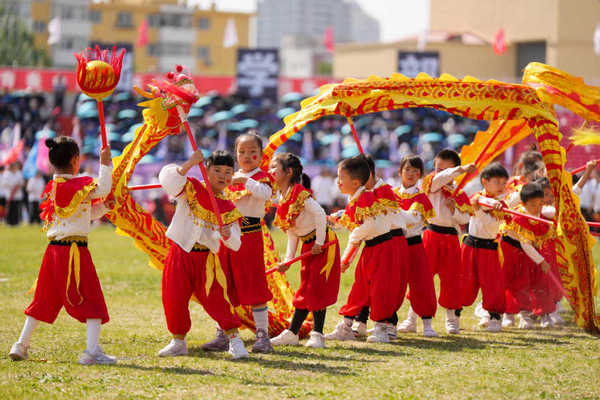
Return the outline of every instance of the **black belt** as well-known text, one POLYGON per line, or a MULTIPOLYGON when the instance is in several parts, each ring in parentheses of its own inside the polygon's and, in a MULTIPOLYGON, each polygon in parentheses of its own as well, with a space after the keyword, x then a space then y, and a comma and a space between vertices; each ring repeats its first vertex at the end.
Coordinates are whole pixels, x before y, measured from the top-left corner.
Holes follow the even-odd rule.
POLYGON ((365 240, 365 247, 369 247, 377 245, 392 239, 392 235, 389 231, 387 233, 380 235, 368 240, 365 240))
POLYGON ((390 230, 390 234, 394 237, 399 237, 404 236, 404 233, 402 229, 400 228, 396 229, 394 229, 390 230))
POLYGON ((246 216, 242 218, 241 231, 241 233, 249 233, 254 232, 261 231, 261 219, 256 217, 246 217, 246 216))
POLYGON ((485 239, 479 238, 469 235, 463 240, 463 243, 471 247, 475 248, 479 248, 493 250, 497 250, 499 244, 493 239, 485 239))
POLYGON ((519 249, 522 249, 522 247, 519 241, 509 236, 505 235, 502 236, 502 241, 503 241, 510 245, 519 249))
POLYGON ((421 243, 422 243, 422 237, 420 236, 414 236, 406 239, 408 245, 415 245, 421 243))
POLYGON ((48 243, 51 245, 66 246, 71 246, 72 243, 76 243, 78 247, 88 247, 87 238, 83 237, 73 238, 68 237, 62 239, 56 240, 52 240, 48 243))
POLYGON ((428 229, 434 232, 442 234, 448 234, 457 235, 457 231, 456 229, 452 227, 448 227, 431 224, 428 224, 427 229, 428 229))
POLYGON ((211 250, 206 246, 202 245, 198 243, 195 243, 191 251, 192 252, 208 252, 211 250))

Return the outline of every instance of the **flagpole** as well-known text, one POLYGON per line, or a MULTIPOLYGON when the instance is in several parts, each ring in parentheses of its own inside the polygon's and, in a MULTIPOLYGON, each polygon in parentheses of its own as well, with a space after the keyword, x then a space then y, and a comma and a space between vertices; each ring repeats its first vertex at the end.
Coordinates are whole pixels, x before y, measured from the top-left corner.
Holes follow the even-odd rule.
MULTIPOLYGON (((286 262, 281 265, 283 266, 287 266, 291 265, 296 262, 312 255, 312 253, 309 249, 309 251, 305 252, 294 258, 293 258, 286 262)), ((264 274, 269 275, 277 271, 279 267, 273 267, 266 271, 264 274)), ((336 243, 336 241, 330 241, 325 243, 321 246, 323 249, 332 245, 336 243)))
POLYGON ((364 152, 361 144, 356 130, 351 117, 349 116, 347 116, 347 120, 349 125, 351 128, 353 135, 354 138, 357 145, 358 149, 361 154, 364 154, 364 152))

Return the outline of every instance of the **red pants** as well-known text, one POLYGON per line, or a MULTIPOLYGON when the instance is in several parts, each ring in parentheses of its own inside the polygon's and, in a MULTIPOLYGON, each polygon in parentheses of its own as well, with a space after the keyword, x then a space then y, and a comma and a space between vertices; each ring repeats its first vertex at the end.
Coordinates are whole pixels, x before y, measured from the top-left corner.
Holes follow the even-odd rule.
POLYGON ((428 229, 423 233, 423 243, 428 260, 433 274, 438 274, 440 281, 440 292, 438 301, 441 306, 447 309, 458 309, 462 307, 460 292, 460 246, 457 234, 445 234, 434 232, 428 229))
POLYGON ((491 313, 504 313, 505 306, 504 281, 503 273, 501 268, 497 249, 475 248, 470 245, 469 238, 466 238, 461 247, 461 263, 462 267, 461 288, 462 301, 464 306, 471 306, 477 297, 480 287, 481 289, 484 309, 491 313))
POLYGON ((33 301, 25 311, 26 315, 48 323, 53 323, 63 306, 69 315, 83 323, 88 319, 101 319, 104 324, 110 320, 98 277, 87 246, 78 246, 80 261, 80 280, 79 289, 77 290, 74 267, 69 272, 70 245, 48 245, 44 255, 39 273, 33 301), (68 278, 70 282, 67 289, 68 278))
POLYGON ((548 274, 552 273, 552 271, 548 271, 547 273, 543 272, 540 266, 536 265, 532 265, 530 271, 530 291, 534 314, 541 315, 551 313, 556 310, 556 302, 554 299, 554 294, 552 291, 555 286, 548 274))
POLYGON ((551 269, 550 273, 557 279, 550 281, 550 293, 555 303, 561 300, 563 296, 564 290, 560 276, 557 259, 556 249, 556 245, 555 240, 547 240, 544 244, 540 252, 549 263, 551 265, 551 269))
MULTIPOLYGON (((432 273, 428 262, 420 236, 419 241, 413 244, 408 244, 408 285, 410 292, 407 298, 410 300, 411 306, 415 313, 421 317, 434 317, 437 306, 437 301, 432 273)), ((408 240, 415 240, 413 237, 408 240)))
POLYGON ((227 330, 239 327, 241 324, 230 303, 225 297, 222 285, 224 278, 229 289, 232 282, 227 265, 228 259, 226 252, 221 251, 217 257, 221 263, 223 275, 219 276, 219 272, 211 273, 209 259, 210 251, 192 251, 188 254, 175 243, 172 243, 165 262, 162 280, 162 295, 163 305, 169 331, 173 334, 184 335, 190 330, 191 324, 189 309, 189 302, 193 293, 207 313, 216 321, 223 330, 227 330), (206 289, 207 279, 212 276, 213 280, 209 287, 208 295, 206 289))
MULTIPOLYGON (((305 309, 311 311, 316 311, 321 310, 337 302, 340 279, 340 251, 336 236, 334 232, 329 230, 327 234, 327 242, 335 240, 335 244, 323 249, 322 253, 317 255, 312 255, 306 258, 302 259, 300 275, 301 279, 300 285, 294 296, 293 304, 296 309, 305 309)), ((308 243, 303 243, 301 250, 301 254, 310 251, 315 242, 314 240, 308 243)))
POLYGON ((393 240, 388 240, 373 246, 365 246, 362 252, 355 271, 355 280, 348 297, 347 303, 340 310, 341 316, 354 317, 358 315, 363 307, 370 306, 371 310, 370 318, 374 321, 382 321, 388 319, 399 309, 405 294, 406 285, 402 270, 397 268, 397 264, 390 261, 400 259, 398 249, 393 240))
POLYGON ((532 268, 536 267, 532 260, 527 256, 521 248, 509 243, 507 239, 501 238, 500 245, 503 257, 503 263, 502 268, 504 277, 505 291, 505 312, 509 314, 515 314, 522 310, 532 311, 533 307, 530 294, 530 272, 532 268))
POLYGON ((262 231, 261 230, 249 233, 243 233, 241 237, 241 247, 237 252, 229 250, 233 282, 238 298, 240 304, 245 305, 256 305, 266 303, 272 299, 272 294, 269 289, 265 273, 264 254, 262 231))

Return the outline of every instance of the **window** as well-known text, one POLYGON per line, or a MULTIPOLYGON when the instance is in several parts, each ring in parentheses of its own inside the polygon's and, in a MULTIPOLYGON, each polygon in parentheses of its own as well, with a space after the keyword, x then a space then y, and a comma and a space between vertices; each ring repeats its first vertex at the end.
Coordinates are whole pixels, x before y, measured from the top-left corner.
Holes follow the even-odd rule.
POLYGON ((101 23, 102 18, 101 11, 97 10, 90 10, 88 15, 89 19, 92 23, 101 23))
POLYGON ((158 14, 152 14, 148 15, 148 25, 151 27, 159 27, 160 25, 160 15, 158 14))
POLYGON ((47 27, 46 22, 42 21, 33 21, 33 31, 37 33, 42 33, 46 31, 47 27))
POLYGON ((133 26, 132 19, 132 14, 129 12, 119 12, 117 16, 116 26, 122 28, 130 28, 133 26))
POLYGON ((198 29, 202 30, 206 30, 210 29, 210 19, 208 18, 199 18, 198 21, 198 29))
POLYGON ((198 47, 197 54, 198 58, 206 62, 208 62, 210 59, 210 49, 208 46, 198 47))
POLYGON ((159 56, 159 46, 155 44, 148 44, 147 47, 147 52, 148 56, 155 57, 159 56))

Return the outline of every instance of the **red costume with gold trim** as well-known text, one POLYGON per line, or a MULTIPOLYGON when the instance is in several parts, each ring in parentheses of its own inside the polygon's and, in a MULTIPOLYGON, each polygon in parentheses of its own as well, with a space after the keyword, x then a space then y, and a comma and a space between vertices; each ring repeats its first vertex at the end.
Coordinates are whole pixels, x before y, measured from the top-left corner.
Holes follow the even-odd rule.
MULTIPOLYGON (((99 280, 87 246, 87 237, 69 237, 59 240, 52 239, 45 252, 35 287, 34 299, 25 311, 25 314, 48 323, 53 323, 63 306, 69 315, 83 323, 88 319, 100 319, 103 324, 109 321, 109 316, 99 280)), ((92 177, 78 177, 69 179, 58 177, 48 183, 42 195, 41 216, 45 223, 45 230, 54 222, 57 217, 62 219, 71 217, 85 201, 89 201, 88 196, 98 185, 92 177)))
POLYGON ((304 202, 307 198, 312 197, 312 191, 299 184, 295 184, 278 206, 274 221, 274 224, 284 231, 286 231, 295 224, 295 220, 304 209, 304 202))
MULTIPOLYGON (((263 236, 260 218, 255 218, 244 216, 241 226, 242 227, 241 246, 238 251, 229 251, 233 280, 238 296, 241 305, 257 305, 269 302, 273 297, 268 285, 265 269, 263 236)), ((251 192, 242 184, 228 186, 225 192, 229 199, 235 202, 246 196, 252 196, 251 192)), ((272 188, 274 179, 267 173, 261 170, 252 175, 251 179, 272 188)), ((265 203, 265 210, 270 209, 270 200, 265 203)))
MULTIPOLYGON (((470 200, 468 196, 463 190, 459 190, 456 196, 452 197, 453 189, 446 186, 444 186, 440 189, 443 196, 447 199, 452 199, 455 204, 455 208, 459 211, 463 213, 467 213, 473 216, 473 209, 470 200)), ((434 175, 436 173, 432 172, 423 179, 422 186, 423 191, 427 196, 432 192, 430 191, 434 175)))

